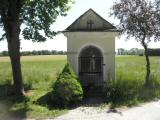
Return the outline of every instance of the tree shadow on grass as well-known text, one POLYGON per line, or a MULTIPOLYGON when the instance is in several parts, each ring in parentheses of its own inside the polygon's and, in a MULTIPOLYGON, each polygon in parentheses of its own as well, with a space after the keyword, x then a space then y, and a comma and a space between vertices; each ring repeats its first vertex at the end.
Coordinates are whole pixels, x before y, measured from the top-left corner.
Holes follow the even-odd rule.
POLYGON ((84 97, 82 101, 80 102, 75 103, 71 103, 67 106, 65 106, 65 107, 61 105, 56 103, 56 98, 54 98, 53 92, 49 92, 47 93, 43 96, 39 98, 36 102, 38 104, 46 107, 51 110, 52 109, 61 109, 59 110, 63 109, 67 109, 70 110, 75 109, 81 106, 87 107, 90 106, 99 106, 106 103, 104 99, 102 99, 104 98, 99 96, 97 97, 84 97))
MULTIPOLYGON (((14 86, 9 83, 1 85, 0 86, 0 100, 2 100, 10 98, 15 97, 14 92, 14 86)), ((27 91, 32 89, 32 85, 30 84, 24 84, 24 90, 27 91)))
POLYGON ((38 105, 41 105, 46 107, 51 110, 51 109, 55 109, 55 108, 59 109, 63 109, 63 107, 58 107, 60 106, 56 105, 54 101, 51 100, 53 99, 52 92, 49 92, 39 98, 36 102, 38 105))
MULTIPOLYGON (((13 85, 12 85, 8 83, 6 84, 0 85, 0 118, 6 120, 4 119, 15 120, 19 120, 27 117, 26 114, 26 113, 29 109, 27 103, 27 98, 25 97, 16 96, 14 93, 14 89, 13 85)), ((25 86, 25 90, 27 90, 31 89, 31 86, 29 85, 23 85, 25 86)))

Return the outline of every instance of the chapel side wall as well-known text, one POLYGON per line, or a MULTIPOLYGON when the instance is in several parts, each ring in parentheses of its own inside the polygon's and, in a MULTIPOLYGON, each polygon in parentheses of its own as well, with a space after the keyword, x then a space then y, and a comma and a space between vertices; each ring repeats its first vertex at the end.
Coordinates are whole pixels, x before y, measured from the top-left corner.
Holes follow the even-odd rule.
POLYGON ((78 75, 78 57, 81 50, 85 47, 91 45, 98 47, 101 51, 104 57, 104 64, 105 64, 103 68, 104 68, 104 79, 105 81, 109 79, 115 79, 115 39, 116 33, 112 32, 68 32, 70 33, 65 33, 66 37, 67 35, 67 45, 68 57, 68 61, 74 69, 78 75))
POLYGON ((106 63, 105 68, 106 68, 105 73, 105 80, 115 80, 115 36, 118 34, 114 33, 108 33, 105 39, 103 40, 106 40, 108 45, 107 44, 108 50, 105 46, 105 45, 102 47, 106 48, 105 51, 105 59, 106 57, 105 61, 105 65, 106 63))
POLYGON ((77 56, 77 52, 73 50, 72 42, 73 40, 71 36, 70 38, 70 36, 67 32, 66 36, 67 34, 67 61, 72 67, 77 74, 78 76, 77 66, 78 68, 77 64, 76 60, 77 62, 77 60, 76 56, 77 58, 76 54, 77 56))

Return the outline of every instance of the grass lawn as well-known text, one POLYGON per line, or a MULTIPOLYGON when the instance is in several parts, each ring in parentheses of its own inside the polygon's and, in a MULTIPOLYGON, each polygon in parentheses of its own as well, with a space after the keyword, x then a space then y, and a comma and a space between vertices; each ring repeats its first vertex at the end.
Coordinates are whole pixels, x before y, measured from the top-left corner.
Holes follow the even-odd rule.
MULTIPOLYGON (((8 89, 7 89, 12 83, 12 76, 10 62, 8 57, 0 57, 0 103, 6 103, 6 110, 13 115, 22 115, 23 117, 32 118, 49 118, 63 113, 67 111, 68 110, 52 109, 48 109, 48 107, 43 106, 36 103, 37 100, 47 93, 52 90, 52 86, 56 79, 57 73, 59 73, 62 69, 66 62, 66 56, 61 56, 57 55, 55 56, 28 56, 22 57, 22 66, 23 78, 25 86, 25 89, 29 89, 28 93, 28 97, 26 101, 27 102, 16 102, 12 97, 8 97, 8 89)), ((116 59, 116 76, 117 78, 121 78, 129 80, 138 80, 143 81, 145 78, 145 59, 142 55, 142 57, 138 56, 117 56, 116 59)), ((151 57, 151 64, 152 74, 157 77, 156 78, 160 80, 160 57, 151 57)), ((0 116, 7 113, 2 112, 2 114, 0 109, 0 116)))
MULTIPOLYGON (((12 76, 10 63, 8 57, 0 57, 0 98, 2 102, 5 101, 7 105, 6 108, 8 108, 8 112, 16 116, 17 115, 21 115, 21 117, 28 117, 30 118, 35 117, 33 118, 53 117, 62 113, 66 112, 66 110, 53 109, 49 110, 47 107, 39 105, 36 102, 38 99, 47 93, 52 90, 52 86, 56 79, 56 74, 60 72, 63 68, 66 62, 66 56, 62 56, 56 55, 58 56, 28 56, 22 57, 22 66, 23 78, 25 86, 25 89, 31 89, 28 93, 28 99, 26 103, 22 102, 17 102, 13 99, 15 98, 7 97, 9 95, 6 95, 8 86, 5 84, 12 84, 12 76), (6 97, 4 101, 4 99, 5 95, 6 97)), ((0 115, 1 117, 1 112, 0 115)))
POLYGON ((116 91, 113 90, 112 95, 114 96, 109 96, 113 98, 112 99, 113 104, 111 104, 111 108, 112 106, 112 105, 117 107, 123 105, 131 106, 139 103, 140 102, 144 102, 151 101, 155 99, 160 98, 160 69, 159 71, 160 65, 160 57, 150 57, 151 67, 151 87, 148 87, 150 88, 144 86, 145 82, 146 68, 146 64, 145 57, 143 56, 117 56, 116 59, 116 80, 117 80, 111 87, 114 89, 116 89, 116 91))

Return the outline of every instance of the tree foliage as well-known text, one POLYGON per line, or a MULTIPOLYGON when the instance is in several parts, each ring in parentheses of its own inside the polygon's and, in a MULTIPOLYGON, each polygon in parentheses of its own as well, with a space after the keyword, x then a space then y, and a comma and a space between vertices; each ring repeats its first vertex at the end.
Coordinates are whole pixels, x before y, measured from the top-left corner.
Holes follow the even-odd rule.
POLYGON ((144 40, 146 44, 150 42, 152 37, 154 37, 154 40, 157 41, 159 40, 160 36, 159 37, 160 31, 160 27, 159 14, 159 10, 158 10, 155 2, 144 0, 120 0, 119 2, 115 2, 112 8, 113 12, 111 14, 118 18, 120 21, 119 27, 120 27, 122 31, 121 34, 127 34, 127 38, 132 37, 136 38, 136 40, 141 43, 145 35, 145 40, 144 40))
POLYGON ((51 30, 51 25, 55 22, 57 17, 60 15, 64 16, 69 8, 69 6, 70 0, 0 0, 0 27, 2 27, 4 31, 4 33, 0 39, 1 40, 7 39, 8 45, 8 51, 11 61, 13 77, 15 89, 15 93, 18 95, 22 95, 24 94, 23 89, 22 74, 21 70, 20 55, 20 39, 19 37, 21 32, 25 40, 31 40, 35 42, 42 42, 46 41, 47 38, 51 38, 57 33, 51 30), (23 27, 20 26, 23 24, 23 27))
POLYGON ((127 38, 133 37, 137 40, 136 41, 140 42, 142 46, 143 46, 145 51, 146 65, 146 72, 147 70, 146 79, 146 84, 149 84, 150 78, 150 62, 148 52, 148 43, 153 40, 154 41, 159 41, 160 39, 160 10, 159 8, 160 0, 153 1, 143 0, 120 0, 117 2, 115 2, 112 8, 112 13, 110 14, 116 17, 120 20, 119 28, 122 30, 121 34, 126 34, 127 36, 127 38))
MULTIPOLYGON (((20 24, 24 24, 25 27, 24 28, 22 31, 23 36, 25 40, 31 40, 35 42, 41 42, 46 41, 46 37, 47 37, 51 38, 56 35, 56 32, 51 30, 51 26, 56 20, 56 19, 59 15, 64 16, 65 16, 70 7, 68 4, 72 0, 14 0, 11 2, 12 1, 4 0, 0 0, 0 27, 4 27, 7 19, 13 19, 14 17, 9 15, 9 10, 13 3, 12 2, 17 2, 17 7, 19 7, 19 16, 18 16, 20 24)), ((1 39, 2 39, 6 38, 6 34, 7 33, 3 34, 1 39)), ((18 12, 14 14, 18 14, 18 12)))

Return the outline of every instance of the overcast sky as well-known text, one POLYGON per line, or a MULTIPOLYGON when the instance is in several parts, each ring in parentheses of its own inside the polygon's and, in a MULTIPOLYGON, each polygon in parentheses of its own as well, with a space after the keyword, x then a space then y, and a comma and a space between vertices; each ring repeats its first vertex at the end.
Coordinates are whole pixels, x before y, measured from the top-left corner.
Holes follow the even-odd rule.
MULTIPOLYGON (((86 11, 91 8, 108 21, 113 24, 116 25, 118 24, 118 20, 112 17, 109 17, 109 15, 110 9, 113 4, 113 0, 75 0, 75 2, 72 6, 70 10, 68 11, 68 15, 65 17, 58 17, 57 21, 53 24, 52 28, 57 31, 59 31, 63 30, 69 26, 72 23, 81 15, 86 11)), ((47 40, 46 42, 42 43, 34 43, 31 41, 23 40, 22 38, 21 45, 21 51, 36 50, 61 50, 66 51, 67 49, 67 40, 63 34, 59 34, 61 35, 58 35, 51 40, 47 40)), ((124 37, 121 37, 119 40, 117 37, 116 42, 116 49, 119 48, 123 48, 127 49, 134 48, 142 48, 140 44, 134 41, 136 40, 133 39, 127 41, 127 43, 124 39, 124 37)), ((0 51, 7 50, 7 45, 6 41, 2 41, 1 43, 0 41, 0 51)), ((158 43, 150 43, 149 47, 154 48, 160 48, 160 42, 158 43)), ((0 30, 0 33, 2 33, 2 30, 0 30)))

